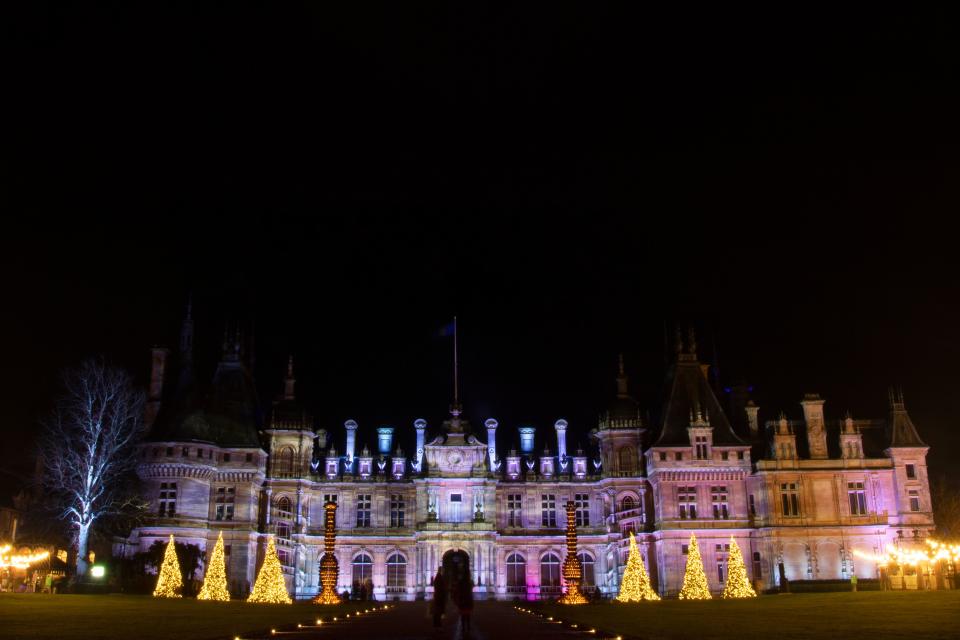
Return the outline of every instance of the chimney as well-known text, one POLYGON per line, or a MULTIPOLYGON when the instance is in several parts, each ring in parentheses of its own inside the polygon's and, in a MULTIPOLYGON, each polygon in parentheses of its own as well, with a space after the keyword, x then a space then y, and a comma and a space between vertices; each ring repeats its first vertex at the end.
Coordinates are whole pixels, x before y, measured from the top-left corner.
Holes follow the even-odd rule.
POLYGON ((346 421, 344 424, 346 431, 346 452, 345 450, 346 466, 348 471, 352 471, 352 467, 355 453, 356 431, 358 427, 357 422, 351 419, 346 421))
POLYGON ((415 419, 414 424, 416 431, 416 443, 415 462, 417 469, 421 468, 424 453, 425 437, 425 431, 427 427, 427 422, 423 419, 415 419))
POLYGON ((560 419, 555 422, 555 428, 557 436, 559 460, 563 461, 566 457, 566 432, 568 424, 566 420, 560 419))
POLYGON ((824 401, 816 394, 806 394, 801 402, 803 409, 806 426, 807 436, 811 459, 824 459, 828 457, 823 409, 824 401))
POLYGON ((759 428, 758 417, 759 408, 751 399, 745 407, 751 438, 756 439, 758 435, 759 428))
POLYGON ((530 454, 534 451, 535 427, 519 427, 521 453, 526 454, 530 454))
POLYGON ((159 411, 161 403, 165 374, 166 360, 169 353, 168 349, 160 347, 152 347, 152 358, 151 375, 149 389, 149 395, 146 410, 146 422, 148 427, 152 425, 159 411))
POLYGON ((378 438, 378 448, 380 454, 387 455, 391 453, 393 437, 394 428, 389 426, 385 427, 377 428, 378 438))
POLYGON ((483 422, 487 430, 488 437, 487 446, 490 467, 492 471, 496 462, 496 430, 498 426, 497 420, 490 418, 483 422))

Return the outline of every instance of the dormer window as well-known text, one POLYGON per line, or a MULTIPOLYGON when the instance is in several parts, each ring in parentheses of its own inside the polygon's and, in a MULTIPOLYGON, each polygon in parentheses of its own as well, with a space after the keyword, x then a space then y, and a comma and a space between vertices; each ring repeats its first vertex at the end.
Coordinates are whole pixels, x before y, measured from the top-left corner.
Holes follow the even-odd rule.
POLYGON ((698 460, 703 460, 708 459, 708 445, 706 436, 695 436, 695 458, 698 460))

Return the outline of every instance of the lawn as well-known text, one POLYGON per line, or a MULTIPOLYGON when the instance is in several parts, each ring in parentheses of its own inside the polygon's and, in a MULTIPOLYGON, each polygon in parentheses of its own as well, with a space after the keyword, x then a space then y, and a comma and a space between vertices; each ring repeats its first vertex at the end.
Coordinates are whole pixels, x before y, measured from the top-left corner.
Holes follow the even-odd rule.
POLYGON ((925 592, 875 592, 771 595, 748 600, 734 601, 715 600, 703 602, 672 600, 651 603, 568 606, 548 604, 525 607, 561 619, 615 634, 649 640, 770 639, 784 640, 818 638, 845 640, 856 638, 885 639, 954 639, 960 637, 960 590, 925 592))
POLYGON ((179 640, 232 640, 235 636, 314 621, 317 617, 328 618, 381 603, 349 603, 344 605, 323 607, 305 603, 286 605, 249 604, 241 601, 226 603, 200 602, 193 599, 156 599, 148 596, 116 595, 58 595, 1 593, 0 598, 0 638, 16 638, 78 640, 129 638, 137 640, 158 640, 172 638, 179 640))

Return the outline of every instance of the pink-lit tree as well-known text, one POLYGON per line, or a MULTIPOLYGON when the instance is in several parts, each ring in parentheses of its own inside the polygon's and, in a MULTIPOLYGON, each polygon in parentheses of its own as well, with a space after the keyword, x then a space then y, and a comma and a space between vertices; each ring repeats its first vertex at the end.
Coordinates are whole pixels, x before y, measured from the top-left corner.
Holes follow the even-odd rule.
POLYGON ((135 466, 134 448, 143 432, 144 394, 135 388, 129 375, 123 370, 109 366, 100 360, 87 360, 76 370, 69 371, 64 375, 65 393, 58 401, 52 416, 45 424, 42 449, 45 462, 44 484, 57 507, 61 517, 71 524, 74 543, 77 549, 76 568, 78 577, 86 574, 89 536, 94 523, 105 517, 122 513, 139 501, 125 493, 125 480, 135 466))

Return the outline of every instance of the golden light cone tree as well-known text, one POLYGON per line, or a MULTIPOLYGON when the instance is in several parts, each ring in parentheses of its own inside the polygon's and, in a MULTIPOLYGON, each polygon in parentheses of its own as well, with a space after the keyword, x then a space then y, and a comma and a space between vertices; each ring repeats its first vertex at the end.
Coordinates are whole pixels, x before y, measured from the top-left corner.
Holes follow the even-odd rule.
POLYGON ((740 548, 733 537, 731 537, 730 549, 727 561, 727 578, 722 596, 724 599, 733 598, 750 598, 758 596, 750 583, 740 548))
POLYGON ((696 539, 695 534, 691 534, 689 545, 683 585, 678 597, 682 599, 691 600, 712 599, 696 539))
POLYGON ((171 534, 165 550, 164 557, 160 569, 157 584, 153 593, 153 597, 178 598, 182 597, 181 592, 183 585, 182 577, 175 546, 174 536, 171 534))
POLYGON ((619 592, 616 601, 621 602, 658 601, 660 597, 652 587, 632 530, 629 535, 629 548, 627 561, 619 592))
POLYGON ((198 600, 229 602, 231 598, 228 589, 225 562, 223 536, 221 531, 215 546, 207 569, 202 587, 197 597, 198 600))
POLYGON ((341 600, 336 590, 339 571, 338 562, 334 554, 336 537, 335 524, 336 503, 331 501, 324 504, 325 515, 324 554, 320 563, 320 573, 321 591, 313 601, 316 604, 326 605, 339 604, 341 600))
POLYGON ((587 600, 581 591, 582 577, 582 566, 577 555, 577 537, 575 521, 576 506, 574 501, 568 501, 566 505, 566 515, 567 519, 566 538, 567 553, 563 568, 563 575, 567 588, 566 593, 557 601, 561 604, 572 605, 586 604, 587 600))
POLYGON ((253 589, 247 602, 282 604, 293 604, 287 591, 284 577, 277 553, 273 536, 269 536, 264 558, 253 589))

